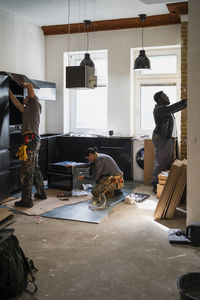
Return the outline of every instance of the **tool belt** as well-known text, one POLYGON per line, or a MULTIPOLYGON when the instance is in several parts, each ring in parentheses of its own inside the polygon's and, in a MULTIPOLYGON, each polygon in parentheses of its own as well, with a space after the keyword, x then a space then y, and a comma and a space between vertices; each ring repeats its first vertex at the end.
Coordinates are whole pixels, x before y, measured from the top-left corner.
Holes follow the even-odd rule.
POLYGON ((22 134, 22 144, 27 145, 27 152, 29 152, 30 150, 30 152, 39 150, 40 146, 40 137, 36 134, 33 132, 29 133, 25 133, 23 136, 22 134))
POLYGON ((27 133, 23 135, 22 136, 22 145, 20 146, 16 155, 16 157, 20 157, 18 158, 23 161, 27 161, 28 157, 27 153, 30 152, 38 150, 40 146, 40 138, 34 133, 27 133))
POLYGON ((18 158, 23 161, 27 161, 28 157, 27 152, 27 145, 24 145, 24 144, 20 146, 16 155, 16 157, 20 157, 18 158))
POLYGON ((121 173, 120 175, 106 176, 102 176, 102 177, 99 182, 101 184, 110 184, 112 183, 116 185, 116 189, 120 189, 124 187, 124 183, 123 176, 121 173))

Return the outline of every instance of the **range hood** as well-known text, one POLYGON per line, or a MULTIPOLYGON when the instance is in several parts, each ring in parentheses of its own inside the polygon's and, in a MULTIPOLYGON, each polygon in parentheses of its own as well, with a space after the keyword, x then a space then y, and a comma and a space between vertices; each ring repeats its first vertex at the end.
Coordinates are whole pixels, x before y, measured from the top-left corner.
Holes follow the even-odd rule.
POLYGON ((83 89, 92 89, 96 87, 97 87, 97 76, 94 75, 95 71, 94 67, 93 67, 86 65, 82 65, 84 66, 76 66, 66 67, 66 88, 83 89))
POLYGON ((25 82, 30 83, 32 84, 34 88, 39 89, 39 86, 34 83, 35 82, 31 80, 27 77, 25 75, 13 73, 2 71, 0 71, 0 75, 7 75, 9 77, 9 81, 10 89, 12 85, 16 85, 21 88, 23 88, 22 84, 20 83, 25 82))

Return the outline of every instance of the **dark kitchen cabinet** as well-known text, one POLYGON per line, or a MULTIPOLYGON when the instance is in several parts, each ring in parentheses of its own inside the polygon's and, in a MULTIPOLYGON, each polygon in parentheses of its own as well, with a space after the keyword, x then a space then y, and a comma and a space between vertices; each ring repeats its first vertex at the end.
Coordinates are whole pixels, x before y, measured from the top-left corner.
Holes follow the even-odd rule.
POLYGON ((10 161, 9 158, 9 104, 8 91, 9 93, 8 86, 8 77, 3 75, 0 75, 0 201, 9 196, 10 191, 9 186, 10 174, 9 169, 8 171, 10 161))
POLYGON ((10 173, 10 193, 11 193, 21 190, 21 182, 20 178, 21 162, 19 161, 15 161, 14 163, 14 160, 11 164, 10 169, 9 167, 10 173))
POLYGON ((0 201, 8 197, 10 193, 10 171, 8 170, 4 170, 6 171, 0 172, 0 201))
POLYGON ((39 152, 39 158, 38 163, 40 167, 42 174, 44 180, 47 180, 47 175, 48 159, 48 138, 42 138, 41 140, 41 144, 39 152))
POLYGON ((80 137, 62 136, 58 136, 53 142, 49 144, 48 149, 49 162, 73 161, 76 162, 85 162, 84 152, 87 148, 97 146, 98 152, 107 154, 111 156, 117 163, 124 174, 124 179, 130 180, 133 178, 132 161, 133 154, 132 143, 132 138, 108 137, 80 137))

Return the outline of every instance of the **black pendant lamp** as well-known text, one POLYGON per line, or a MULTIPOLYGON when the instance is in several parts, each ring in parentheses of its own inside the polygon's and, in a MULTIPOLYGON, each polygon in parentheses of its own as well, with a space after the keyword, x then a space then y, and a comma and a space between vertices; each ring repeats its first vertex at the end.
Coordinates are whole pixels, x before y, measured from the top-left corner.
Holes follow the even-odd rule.
POLYGON ((146 18, 146 14, 140 14, 139 17, 141 21, 142 25, 142 50, 140 50, 139 54, 134 63, 134 70, 142 70, 151 69, 150 65, 150 61, 146 55, 145 52, 143 45, 143 22, 144 22, 146 18))
POLYGON ((80 66, 85 66, 85 65, 95 68, 94 62, 91 60, 90 55, 88 52, 89 44, 88 28, 90 26, 91 22, 90 20, 84 20, 84 23, 86 27, 87 31, 87 48, 84 59, 81 61, 80 66))

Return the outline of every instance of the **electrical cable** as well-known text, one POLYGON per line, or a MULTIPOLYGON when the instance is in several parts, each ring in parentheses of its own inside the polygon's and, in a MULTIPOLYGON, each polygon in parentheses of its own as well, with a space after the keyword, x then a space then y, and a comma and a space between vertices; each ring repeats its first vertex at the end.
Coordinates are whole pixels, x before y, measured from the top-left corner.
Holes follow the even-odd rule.
POLYGON ((68 64, 70 67, 70 58, 69 54, 70 46, 70 8, 71 0, 68 0, 68 64))

